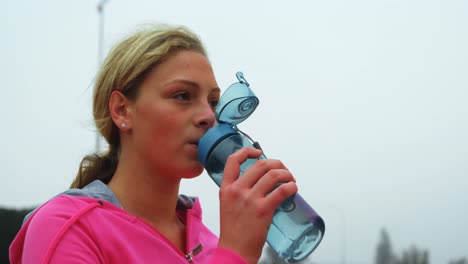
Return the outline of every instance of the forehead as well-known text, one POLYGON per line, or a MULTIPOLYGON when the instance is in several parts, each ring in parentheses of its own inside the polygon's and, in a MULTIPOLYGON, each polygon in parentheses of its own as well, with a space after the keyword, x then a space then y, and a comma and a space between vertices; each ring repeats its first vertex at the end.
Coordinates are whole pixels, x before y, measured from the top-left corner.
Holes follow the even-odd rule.
POLYGON ((168 57, 161 63, 151 70, 140 85, 139 84, 137 98, 141 98, 143 94, 157 92, 168 93, 181 84, 185 85, 189 83, 191 87, 195 87, 210 94, 219 90, 212 68, 206 56, 199 52, 193 51, 178 51, 168 57))
POLYGON ((151 76, 159 81, 179 79, 187 79, 191 81, 211 82, 216 84, 213 71, 211 65, 205 55, 199 52, 193 51, 178 51, 170 56, 160 64, 154 68, 149 77, 151 76))

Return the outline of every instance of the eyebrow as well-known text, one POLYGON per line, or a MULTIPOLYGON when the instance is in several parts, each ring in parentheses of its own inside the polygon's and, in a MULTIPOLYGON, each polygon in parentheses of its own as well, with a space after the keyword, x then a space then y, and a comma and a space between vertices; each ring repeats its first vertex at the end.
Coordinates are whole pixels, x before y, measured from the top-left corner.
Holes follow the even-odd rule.
MULTIPOLYGON (((170 85, 177 83, 183 83, 187 84, 191 86, 199 87, 198 83, 189 80, 181 79, 178 79, 171 81, 166 84, 167 85, 165 86, 170 85)), ((211 92, 221 92, 221 89, 218 87, 212 87, 211 90, 211 92)))

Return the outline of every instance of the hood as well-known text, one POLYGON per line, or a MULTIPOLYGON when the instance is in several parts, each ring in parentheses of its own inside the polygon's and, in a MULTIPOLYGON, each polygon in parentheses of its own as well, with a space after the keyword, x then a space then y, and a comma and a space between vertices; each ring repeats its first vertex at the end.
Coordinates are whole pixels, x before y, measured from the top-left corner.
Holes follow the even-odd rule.
MULTIPOLYGON (((117 198, 107 185, 101 181, 96 180, 81 189, 70 189, 58 195, 29 213, 24 219, 22 227, 11 244, 9 250, 10 263, 22 263, 24 245, 28 234, 28 227, 34 219, 35 215, 41 213, 41 207, 52 206, 59 212, 65 211, 70 209, 62 206, 68 206, 58 202, 50 203, 54 199, 58 200, 64 197, 65 195, 79 198, 80 209, 73 212, 73 216, 63 225, 63 229, 72 226, 81 217, 97 208, 102 208, 104 203, 109 203, 116 207, 121 208, 121 205, 117 198)), ((193 209, 192 211, 197 217, 201 216, 201 207, 198 200, 193 197, 183 195, 179 195, 178 201, 176 210, 185 214, 189 209, 193 209)), ((43 236, 47 236, 46 231, 43 236)), ((52 208, 46 208, 49 210, 52 208)))

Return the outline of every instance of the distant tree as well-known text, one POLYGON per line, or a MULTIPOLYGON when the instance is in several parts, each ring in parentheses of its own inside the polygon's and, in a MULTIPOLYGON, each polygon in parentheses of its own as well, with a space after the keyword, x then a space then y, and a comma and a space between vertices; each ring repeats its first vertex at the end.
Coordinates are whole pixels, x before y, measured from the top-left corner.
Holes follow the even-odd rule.
POLYGON ((8 249, 9 251, 9 246, 13 240, 20 228, 23 220, 24 216, 33 209, 17 210, 0 208, 0 227, 1 225, 0 232, 0 263, 9 263, 9 256, 8 249))
POLYGON ((412 246, 408 249, 403 251, 401 258, 396 261, 396 264, 429 264, 429 253, 427 250, 423 250, 419 249, 415 246, 412 246))
POLYGON ((390 238, 387 231, 383 228, 382 228, 380 236, 380 240, 378 243, 376 250, 375 260, 374 264, 393 264, 395 263, 395 259, 391 243, 390 238))
POLYGON ((468 264, 468 259, 464 257, 462 258, 461 258, 449 261, 449 264, 468 264))

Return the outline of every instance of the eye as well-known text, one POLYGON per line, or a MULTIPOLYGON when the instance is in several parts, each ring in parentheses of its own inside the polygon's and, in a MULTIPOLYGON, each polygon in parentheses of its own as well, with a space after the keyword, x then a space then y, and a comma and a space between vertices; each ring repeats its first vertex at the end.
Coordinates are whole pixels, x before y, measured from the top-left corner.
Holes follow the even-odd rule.
POLYGON ((191 98, 191 96, 189 92, 182 92, 175 94, 173 97, 174 99, 184 101, 189 101, 191 98))
POLYGON ((219 102, 219 99, 213 99, 209 100, 209 103, 214 110, 217 106, 219 102))

